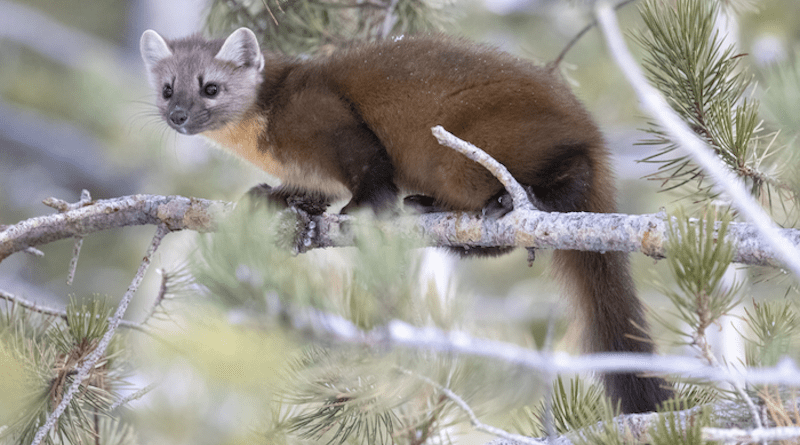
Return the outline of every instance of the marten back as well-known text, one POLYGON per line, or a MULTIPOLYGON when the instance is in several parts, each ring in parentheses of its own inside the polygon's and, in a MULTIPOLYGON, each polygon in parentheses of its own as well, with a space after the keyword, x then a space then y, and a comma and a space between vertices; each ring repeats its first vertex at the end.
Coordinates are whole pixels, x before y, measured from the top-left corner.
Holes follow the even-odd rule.
POLYGON ((612 186, 601 179, 608 177, 607 154, 599 130, 581 105, 559 78, 548 70, 494 49, 440 36, 422 36, 356 46, 336 52, 330 56, 292 65, 281 82, 282 95, 268 87, 262 88, 261 107, 270 108, 275 130, 305 124, 291 112, 286 120, 281 120, 282 98, 318 88, 333 92, 345 102, 379 139, 395 167, 397 185, 408 191, 435 196, 442 207, 451 210, 480 210, 492 196, 503 190, 500 183, 480 165, 439 145, 431 135, 430 128, 438 125, 480 147, 506 166, 517 180, 533 187, 539 199, 551 210, 614 211, 613 192, 605 190, 612 186), (584 189, 594 184, 596 197, 593 202, 579 199, 561 188, 564 177, 577 172, 586 175, 584 189), (599 180, 589 177, 596 170, 602 170, 599 180), (580 165, 588 160, 594 165, 580 165))

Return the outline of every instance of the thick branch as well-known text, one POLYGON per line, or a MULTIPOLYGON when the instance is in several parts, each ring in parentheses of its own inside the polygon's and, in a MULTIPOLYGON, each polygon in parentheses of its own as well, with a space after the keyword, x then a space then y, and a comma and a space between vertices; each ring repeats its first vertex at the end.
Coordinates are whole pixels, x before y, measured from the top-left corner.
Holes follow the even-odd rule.
MULTIPOLYGON (((427 238, 430 246, 510 246, 593 251, 638 251, 656 259, 666 257, 665 242, 667 238, 664 216, 656 214, 635 215, 578 213, 556 213, 516 210, 500 219, 482 218, 475 214, 458 212, 397 217, 413 224, 398 224, 397 227, 413 227, 417 233, 427 238)), ((191 230, 206 232, 215 230, 220 221, 233 207, 232 203, 174 196, 148 195, 135 195, 106 200, 98 200, 79 208, 62 213, 32 218, 0 230, 0 261, 16 252, 55 241, 113 228, 136 225, 165 223, 170 230, 191 230)), ((774 266, 778 263, 753 226, 742 223, 730 223, 727 237, 736 247, 733 261, 746 264, 774 266)), ((307 248, 314 248, 352 245, 352 237, 342 226, 343 216, 327 213, 315 218, 319 234, 307 248)), ((780 234, 795 246, 800 246, 800 229, 783 229, 780 234)))

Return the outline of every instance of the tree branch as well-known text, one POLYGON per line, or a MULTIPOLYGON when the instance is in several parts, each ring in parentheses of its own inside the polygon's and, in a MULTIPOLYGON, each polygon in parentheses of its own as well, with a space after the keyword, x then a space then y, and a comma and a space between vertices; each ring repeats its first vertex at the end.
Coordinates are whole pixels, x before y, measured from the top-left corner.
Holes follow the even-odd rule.
POLYGON ((721 441, 727 443, 734 442, 738 444, 761 442, 785 441, 796 440, 800 435, 800 427, 776 427, 774 428, 759 428, 752 430, 746 430, 734 428, 730 429, 718 428, 703 428, 702 439, 710 441, 721 441))
MULTIPOLYGON (((61 318, 66 320, 67 316, 67 312, 66 311, 53 308, 27 300, 21 297, 0 290, 0 298, 7 301, 12 304, 16 304, 25 309, 45 315, 48 315, 61 318)), ((142 324, 126 320, 120 320, 119 326, 132 329, 150 334, 149 330, 145 328, 142 324)))
MULTIPOLYGON (((426 214, 417 216, 402 216, 397 218, 413 224, 399 224, 395 227, 413 227, 416 234, 425 237, 431 246, 510 246, 589 251, 639 251, 655 259, 666 258, 665 242, 667 238, 665 214, 626 215, 620 214, 565 213, 516 210, 499 219, 487 219, 475 214, 459 212, 426 214)), ((55 241, 118 227, 164 223, 172 230, 214 231, 222 218, 234 208, 233 203, 175 196, 149 195, 134 195, 94 202, 63 213, 32 218, 10 226, 0 227, 0 261, 14 253, 55 241)), ((734 262, 753 265, 772 266, 779 265, 756 228, 746 223, 730 223, 727 236, 735 246, 734 262)), ((353 245, 352 236, 341 223, 347 218, 336 214, 327 213, 314 218, 319 236, 311 240, 308 249, 316 248, 353 245)), ((800 229, 781 229, 780 234, 794 246, 800 246, 800 229)))
POLYGON ((526 445, 545 445, 548 441, 531 438, 517 434, 512 433, 484 423, 480 421, 474 411, 464 399, 448 388, 443 386, 426 376, 417 374, 407 370, 401 369, 404 374, 411 376, 422 381, 435 388, 443 394, 460 408, 467 416, 475 429, 489 434, 526 445))
POLYGON ((530 201, 526 192, 511 174, 506 167, 493 158, 483 150, 468 142, 458 138, 444 129, 442 126, 437 125, 431 129, 433 134, 439 143, 452 149, 462 154, 485 168, 494 176, 498 179, 512 198, 514 209, 521 210, 535 210, 534 206, 530 201))
MULTIPOLYGON (((420 327, 396 320, 367 331, 361 329, 343 317, 311 308, 285 305, 277 299, 270 304, 271 315, 293 330, 317 341, 356 344, 384 350, 388 348, 403 348, 485 358, 522 367, 546 374, 583 373, 587 372, 616 373, 674 374, 682 378, 756 385, 765 384, 797 386, 800 381, 800 368, 788 357, 781 360, 777 366, 770 368, 750 368, 739 370, 709 365, 698 359, 684 356, 659 356, 636 353, 601 353, 578 356, 534 350, 506 342, 474 337, 463 331, 445 331, 432 327, 420 327)), ((540 443, 572 444, 571 440, 565 436, 554 438, 552 442, 537 439, 521 440, 480 422, 468 406, 452 391, 442 391, 469 415, 472 424, 482 430, 506 438, 492 443, 492 445, 508 445, 540 443)), ((711 437, 750 437, 744 440, 760 441, 770 437, 791 438, 800 436, 800 428, 758 428, 727 433, 717 429, 704 428, 704 433, 711 437)), ((620 415, 614 420, 620 430, 628 429, 634 436, 645 441, 649 430, 655 425, 659 415, 655 413, 620 415)), ((716 417, 727 418, 740 410, 739 404, 730 401, 717 403, 714 407, 716 417)), ((687 419, 695 414, 698 408, 673 413, 687 419)))
MULTIPOLYGON (((735 428, 728 429, 722 428, 702 427, 702 440, 707 441, 716 441, 741 444, 768 441, 794 440, 800 437, 800 427, 784 427, 762 428, 747 430, 735 428)), ((648 441, 650 430, 657 425, 659 414, 652 413, 620 415, 613 419, 618 430, 629 432, 634 439, 633 443, 643 443, 648 441)), ((729 419, 733 417, 732 413, 738 412, 738 407, 735 402, 723 401, 713 405, 714 412, 713 417, 717 419, 729 419)), ((678 418, 676 423, 680 425, 690 425, 697 413, 700 407, 670 413, 678 418)), ((559 436, 546 443, 553 445, 570 445, 574 443, 570 438, 580 434, 580 430, 565 436, 559 436)), ((486 445, 522 445, 526 442, 500 438, 490 442, 486 445)))
POLYGON ((730 197, 733 207, 756 226, 766 245, 774 252, 775 257, 793 273, 796 279, 800 279, 800 255, 796 243, 792 244, 782 237, 772 221, 750 195, 740 180, 721 163, 703 141, 701 141, 670 107, 665 100, 647 81, 627 48, 618 26, 613 8, 607 1, 599 1, 596 6, 595 13, 612 56, 636 92, 644 109, 661 125, 674 141, 686 150, 697 164, 701 166, 724 192, 730 197))
POLYGON ((45 216, 35 217, 4 228, 0 233, 0 261, 12 254, 19 251, 67 238, 79 237, 92 233, 113 228, 138 225, 155 225, 164 224, 172 231, 188 229, 203 232, 214 231, 221 215, 232 209, 232 205, 223 202, 177 196, 141 195, 133 195, 111 199, 94 201, 61 213, 45 216))
POLYGON ((160 223, 134 278, 120 302, 114 315, 111 319, 107 330, 93 351, 83 361, 78 368, 72 383, 59 403, 48 417, 46 422, 36 433, 32 445, 39 445, 53 427, 67 408, 83 382, 88 376, 107 349, 116 330, 120 324, 134 293, 138 289, 151 262, 152 255, 157 249, 163 239, 170 231, 166 224, 160 223))

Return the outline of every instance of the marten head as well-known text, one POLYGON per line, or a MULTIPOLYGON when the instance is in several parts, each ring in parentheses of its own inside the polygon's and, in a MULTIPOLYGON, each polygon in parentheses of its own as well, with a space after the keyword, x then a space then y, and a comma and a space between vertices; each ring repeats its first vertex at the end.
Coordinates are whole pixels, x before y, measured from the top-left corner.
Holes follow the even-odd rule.
POLYGON ((220 128, 241 118, 253 104, 257 96, 256 91, 261 82, 265 62, 254 33, 246 28, 240 28, 224 40, 207 40, 198 35, 176 40, 165 41, 159 34, 152 30, 144 31, 140 41, 140 51, 145 64, 150 82, 157 93, 157 105, 161 115, 170 127, 183 134, 195 134, 220 128))

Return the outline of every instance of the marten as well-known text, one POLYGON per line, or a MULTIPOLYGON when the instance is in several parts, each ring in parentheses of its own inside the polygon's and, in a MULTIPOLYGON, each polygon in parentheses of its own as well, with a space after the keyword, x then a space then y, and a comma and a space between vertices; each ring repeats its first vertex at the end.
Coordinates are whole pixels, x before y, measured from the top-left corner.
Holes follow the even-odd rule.
MULTIPOLYGON (((318 57, 294 57, 261 51, 255 34, 242 27, 223 40, 208 40, 198 35, 167 41, 150 29, 141 36, 140 47, 152 87, 157 91, 157 108, 168 126, 185 135, 201 134, 281 180, 281 185, 267 191, 270 198, 285 205, 292 196, 315 198, 325 205, 333 199, 350 198, 343 211, 364 206, 390 218, 402 192, 411 193, 414 206, 430 210, 478 212, 495 207, 505 193, 501 184, 486 169, 457 152, 439 145, 430 131, 436 124, 481 148, 508 168, 513 177, 529 191, 540 210, 555 212, 615 212, 615 189, 608 151, 596 123, 555 72, 499 50, 440 35, 397 37, 378 42, 355 44, 318 57)), ((626 252, 555 251, 555 268, 568 293, 574 296, 586 324, 585 349, 591 352, 654 352, 630 273, 626 252)), ((653 411, 673 393, 665 380, 626 372, 603 375, 606 391, 625 413, 653 411)), ((464 249, 465 253, 481 255, 504 253, 508 248, 464 249)))

